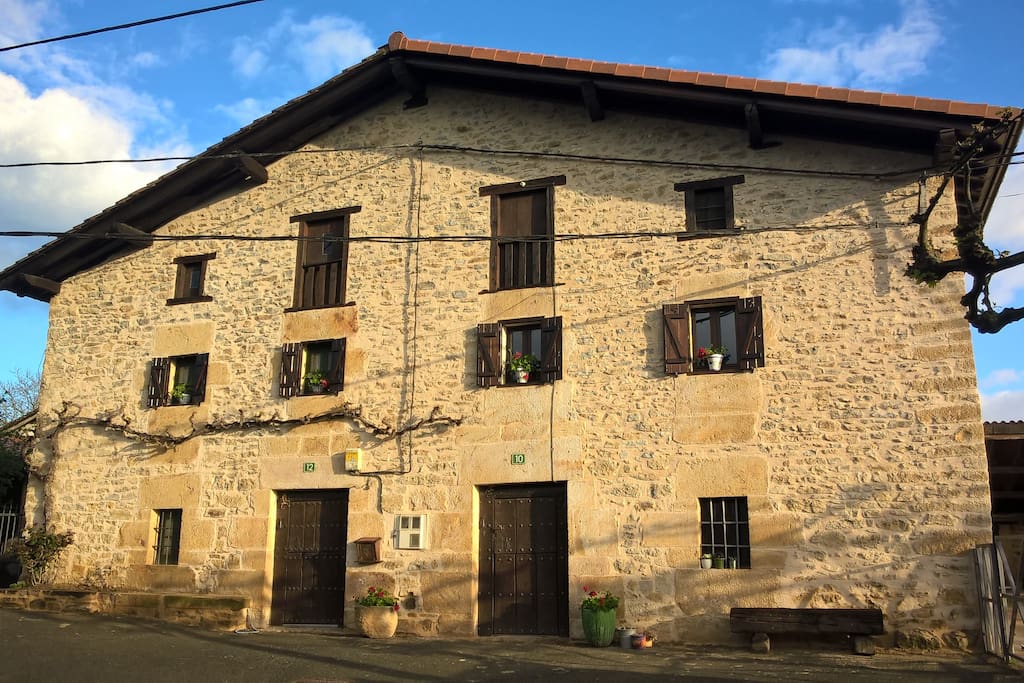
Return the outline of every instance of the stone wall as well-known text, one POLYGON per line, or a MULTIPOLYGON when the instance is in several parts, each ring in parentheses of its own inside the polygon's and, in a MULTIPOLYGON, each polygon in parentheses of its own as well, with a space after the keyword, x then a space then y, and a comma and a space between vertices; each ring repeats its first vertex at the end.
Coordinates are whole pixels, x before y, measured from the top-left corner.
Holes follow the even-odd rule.
MULTIPOLYGON (((381 440, 348 420, 205 436, 165 452, 99 427, 64 427, 33 456, 49 475, 46 513, 53 526, 77 532, 61 574, 64 581, 135 590, 212 591, 250 596, 258 624, 269 619, 276 491, 316 488, 349 488, 349 538, 384 537, 384 563, 357 567, 350 548, 346 595, 382 584, 412 598, 399 628, 418 634, 472 634, 476 625, 477 486, 515 482, 567 481, 572 633, 581 632, 575 606, 584 581, 625 595, 621 619, 675 641, 727 640, 730 606, 879 606, 890 629, 973 630, 978 626, 966 550, 991 538, 982 426, 968 331, 956 279, 921 288, 902 275, 915 234, 906 219, 917 207, 916 177, 889 179, 768 172, 749 168, 789 168, 870 174, 928 165, 928 157, 789 137, 771 149, 749 150, 744 131, 616 113, 592 124, 581 107, 437 89, 426 107, 404 110, 396 97, 312 141, 305 150, 271 164, 267 184, 223 198, 171 222, 160 235, 297 235, 291 216, 358 205, 351 235, 490 236, 489 198, 478 196, 481 186, 565 174, 567 183, 555 189, 556 233, 673 233, 685 227, 683 196, 672 183, 744 173, 746 182, 735 187, 736 236, 677 241, 672 235, 566 241, 555 246, 555 287, 488 293, 488 242, 353 243, 349 252, 348 307, 290 313, 295 272, 295 242, 162 242, 68 280, 53 301, 40 414, 42 432, 57 425, 62 406, 81 416, 117 416, 144 432, 180 434, 211 420, 304 417, 349 403, 374 422, 400 425, 425 417, 435 407, 462 424, 381 440), (662 304, 726 296, 762 296, 767 364, 751 373, 671 376, 663 372, 662 304), (563 379, 549 385, 484 389, 475 386, 477 324, 555 314, 563 318, 563 379), (740 571, 699 570, 699 496, 747 496, 751 510, 752 569, 740 571), (278 351, 284 342, 347 337, 346 387, 340 396, 277 397, 278 351), (209 352, 206 401, 195 407, 145 408, 148 361, 155 356, 209 352), (205 287, 213 302, 172 306, 176 257, 215 251, 205 287), (183 508, 180 566, 152 566, 153 509, 183 508), (430 514, 429 550, 395 550, 390 535, 397 513, 430 514), (416 149, 417 142, 564 153, 577 158, 416 149), (364 450, 365 469, 406 471, 376 479, 346 473, 341 460, 351 446, 364 450), (716 168, 602 161, 581 156, 693 162, 716 168), (511 465, 511 453, 526 454, 525 465, 511 465)), ((954 220, 952 201, 944 201, 932 222, 937 228, 954 220)), ((41 519, 43 486, 30 496, 41 519)))

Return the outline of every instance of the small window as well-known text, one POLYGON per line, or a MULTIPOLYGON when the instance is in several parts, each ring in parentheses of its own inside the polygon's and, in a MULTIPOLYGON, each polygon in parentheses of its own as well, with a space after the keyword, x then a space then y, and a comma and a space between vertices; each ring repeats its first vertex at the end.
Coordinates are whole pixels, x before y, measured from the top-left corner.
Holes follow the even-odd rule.
POLYGON ((726 558, 726 567, 751 568, 750 553, 750 539, 747 497, 722 497, 720 498, 699 498, 701 526, 701 554, 708 554, 726 558))
POLYGON ((503 385, 548 383, 562 378, 562 317, 512 320, 498 323, 478 325, 478 355, 477 364, 478 386, 485 387, 503 385), (525 378, 515 372, 528 365, 525 378))
POLYGON ((182 509, 164 509, 155 511, 157 517, 155 530, 154 564, 163 565, 178 565, 182 514, 182 509))
POLYGON ((298 251, 293 310, 340 306, 346 304, 347 264, 349 245, 350 216, 360 211, 362 207, 356 206, 337 210, 294 216, 290 222, 300 222, 298 251))
POLYGON ((702 231, 731 230, 735 228, 733 201, 733 186, 744 182, 744 176, 740 175, 707 180, 678 183, 673 188, 678 192, 685 192, 684 199, 686 210, 686 226, 688 231, 702 231))
POLYGON ((148 408, 171 405, 198 405, 205 399, 208 354, 187 355, 152 359, 147 402, 148 408))
POLYGON ((765 366, 761 297, 733 298, 694 301, 681 304, 668 304, 663 307, 665 362, 665 373, 670 374, 694 374, 719 371, 730 372, 746 371, 765 366), (709 361, 710 353, 720 353, 724 356, 720 369, 716 370, 709 361))
POLYGON ((283 344, 281 352, 281 371, 279 389, 280 397, 290 397, 298 395, 336 394, 344 389, 344 382, 346 339, 339 339, 283 344))
POLYGON ((401 515, 397 517, 396 548, 403 549, 426 549, 427 515, 401 515))
POLYGON ((167 300, 167 305, 212 301, 212 297, 204 295, 204 288, 208 262, 216 257, 214 253, 201 255, 180 257, 173 261, 177 266, 177 270, 174 297, 167 300))
POLYGON ((490 282, 490 290, 500 290, 552 285, 554 281, 554 187, 566 183, 565 175, 480 188, 480 196, 491 196, 491 228, 492 236, 490 282))

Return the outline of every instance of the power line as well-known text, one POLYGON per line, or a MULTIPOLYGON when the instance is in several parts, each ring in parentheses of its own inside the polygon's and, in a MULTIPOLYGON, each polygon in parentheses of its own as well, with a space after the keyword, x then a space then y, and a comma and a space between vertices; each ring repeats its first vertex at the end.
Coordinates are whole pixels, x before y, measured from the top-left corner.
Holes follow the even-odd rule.
POLYGON ((906 176, 917 176, 931 169, 920 167, 890 171, 868 172, 844 171, 783 167, 668 160, 630 157, 619 157, 533 150, 486 148, 441 144, 410 143, 391 145, 323 148, 270 152, 235 152, 189 156, 81 160, 77 161, 48 161, 0 163, 0 168, 21 168, 41 166, 74 166, 108 164, 237 159, 244 156, 256 159, 276 158, 297 154, 325 154, 358 151, 390 151, 413 149, 443 152, 459 152, 484 155, 533 157, 567 159, 571 160, 730 171, 740 171, 874 180, 906 176))
POLYGON ((248 242, 322 242, 403 244, 426 243, 472 243, 496 241, 500 243, 539 243, 618 239, 655 238, 671 238, 683 240, 738 236, 768 232, 812 232, 824 230, 847 230, 900 227, 908 227, 909 223, 890 222, 884 223, 873 222, 869 224, 859 223, 837 223, 822 225, 786 225, 735 229, 731 230, 654 232, 650 231, 626 231, 603 233, 563 233, 550 236, 537 235, 533 236, 501 237, 477 234, 417 236, 395 235, 359 235, 346 237, 326 235, 315 237, 295 235, 132 235, 120 233, 91 234, 87 233, 70 233, 51 231, 0 231, 0 237, 62 237, 87 240, 114 240, 132 242, 151 242, 227 241, 248 242))
POLYGON ((0 48, 0 52, 9 51, 22 48, 82 37, 155 23, 185 17, 231 8, 263 1, 264 0, 240 0, 236 2, 195 10, 113 26, 29 42, 0 48))

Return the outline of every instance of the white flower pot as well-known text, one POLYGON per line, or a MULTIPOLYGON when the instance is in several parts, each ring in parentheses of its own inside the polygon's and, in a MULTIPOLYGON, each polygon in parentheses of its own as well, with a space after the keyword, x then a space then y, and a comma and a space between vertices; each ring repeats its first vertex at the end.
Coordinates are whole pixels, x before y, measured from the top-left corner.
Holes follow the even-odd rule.
POLYGON ((710 569, 712 566, 712 558, 708 557, 706 558, 702 557, 700 560, 700 565, 702 569, 710 569))
POLYGON ((721 370, 722 364, 724 358, 724 354, 712 354, 707 357, 707 361, 709 369, 716 372, 721 370))
POLYGON ((529 378, 529 371, 523 370, 512 370, 512 374, 513 380, 517 383, 523 384, 528 382, 529 378))

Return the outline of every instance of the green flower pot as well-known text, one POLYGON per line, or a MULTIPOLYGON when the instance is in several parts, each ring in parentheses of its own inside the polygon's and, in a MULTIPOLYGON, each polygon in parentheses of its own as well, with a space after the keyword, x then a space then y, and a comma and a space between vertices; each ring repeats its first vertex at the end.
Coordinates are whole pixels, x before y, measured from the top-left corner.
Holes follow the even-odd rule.
POLYGON ((598 647, 606 647, 610 645, 614 638, 616 627, 616 609, 581 609, 583 630, 587 641, 592 645, 598 647))

